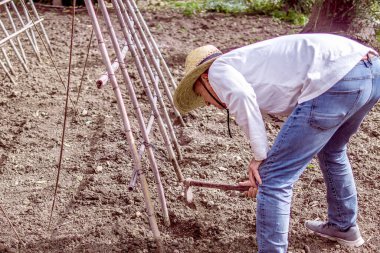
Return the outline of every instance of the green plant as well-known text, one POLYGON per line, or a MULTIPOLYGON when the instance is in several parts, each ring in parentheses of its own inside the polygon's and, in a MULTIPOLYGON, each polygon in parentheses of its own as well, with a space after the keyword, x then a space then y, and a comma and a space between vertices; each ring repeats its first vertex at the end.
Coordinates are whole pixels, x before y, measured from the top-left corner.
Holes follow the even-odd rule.
POLYGON ((282 5, 280 1, 266 0, 247 0, 247 2, 249 6, 249 12, 252 13, 257 14, 270 15, 275 11, 277 11, 281 9, 282 5))
POLYGON ((227 1, 219 0, 206 0, 205 3, 205 9, 208 11, 212 11, 226 13, 243 13, 248 12, 249 8, 249 7, 245 1, 237 0, 231 0, 227 1))
POLYGON ((183 14, 189 16, 199 13, 204 9, 203 2, 204 1, 196 0, 194 1, 169 1, 169 5, 179 9, 182 10, 183 14))
POLYGON ((296 25, 305 25, 308 21, 308 17, 305 15, 301 13, 291 10, 287 12, 285 11, 280 10, 278 11, 274 11, 272 14, 273 17, 280 19, 280 20, 289 22, 296 25))
MULTIPOLYGON (((184 15, 190 16, 199 13, 203 11, 208 12, 218 12, 230 14, 247 13, 272 16, 272 17, 298 25, 303 25, 307 23, 307 16, 293 9, 286 10, 285 1, 275 0, 192 0, 188 1, 166 0, 165 2, 170 6, 181 10, 184 15)), ((312 2, 314 0, 308 0, 308 2, 312 2)))

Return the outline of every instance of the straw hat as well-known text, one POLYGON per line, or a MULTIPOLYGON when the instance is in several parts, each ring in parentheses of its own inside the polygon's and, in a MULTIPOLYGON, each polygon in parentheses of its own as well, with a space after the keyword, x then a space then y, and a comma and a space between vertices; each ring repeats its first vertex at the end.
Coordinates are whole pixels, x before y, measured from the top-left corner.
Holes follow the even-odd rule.
POLYGON ((188 112, 197 108, 205 105, 204 99, 196 94, 193 89, 193 86, 196 81, 211 65, 222 53, 219 49, 212 45, 208 45, 199 47, 190 52, 186 58, 185 65, 185 73, 183 78, 180 82, 174 94, 174 104, 178 111, 183 114, 188 112))

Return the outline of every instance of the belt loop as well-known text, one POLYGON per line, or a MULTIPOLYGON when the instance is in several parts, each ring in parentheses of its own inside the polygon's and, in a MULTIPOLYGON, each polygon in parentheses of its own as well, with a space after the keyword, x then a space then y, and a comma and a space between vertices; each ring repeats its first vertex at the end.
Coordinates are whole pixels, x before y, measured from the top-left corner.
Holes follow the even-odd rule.
POLYGON ((367 69, 368 68, 369 68, 368 64, 367 64, 366 60, 362 60, 362 61, 367 69))
POLYGON ((372 65, 373 65, 371 60, 370 55, 371 54, 367 53, 367 59, 371 66, 372 65))

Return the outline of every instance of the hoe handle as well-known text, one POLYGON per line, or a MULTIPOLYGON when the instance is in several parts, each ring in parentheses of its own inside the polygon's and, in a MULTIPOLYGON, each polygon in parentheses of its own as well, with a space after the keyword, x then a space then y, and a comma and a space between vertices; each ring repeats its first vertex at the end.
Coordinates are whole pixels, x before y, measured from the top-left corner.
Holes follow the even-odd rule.
POLYGON ((189 187, 191 186, 195 186, 211 188, 219 189, 224 190, 234 190, 243 192, 249 190, 250 186, 232 185, 220 183, 214 183, 210 182, 198 181, 191 179, 186 179, 184 183, 185 183, 185 185, 189 187))

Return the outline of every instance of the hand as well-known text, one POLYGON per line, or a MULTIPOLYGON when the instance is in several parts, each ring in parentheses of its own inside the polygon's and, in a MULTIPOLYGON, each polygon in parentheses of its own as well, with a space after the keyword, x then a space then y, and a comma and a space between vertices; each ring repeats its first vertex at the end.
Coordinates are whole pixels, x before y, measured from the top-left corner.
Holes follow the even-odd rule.
POLYGON ((259 167, 262 162, 263 161, 257 161, 253 159, 252 159, 249 165, 248 171, 249 181, 250 181, 252 186, 256 188, 257 188, 256 181, 260 184, 262 184, 262 182, 259 173, 259 167))
POLYGON ((258 188, 256 182, 257 181, 260 185, 262 182, 258 171, 259 169, 259 167, 262 162, 263 161, 257 161, 253 159, 252 159, 249 165, 248 172, 249 180, 244 181, 239 183, 239 185, 247 186, 251 186, 247 192, 244 192, 245 195, 252 198, 256 196, 257 194, 258 188))
POLYGON ((256 197, 258 189, 257 188, 257 187, 252 185, 250 181, 249 180, 245 180, 247 181, 239 182, 239 185, 244 186, 253 186, 248 189, 250 190, 244 192, 244 195, 248 197, 252 198, 256 197))

